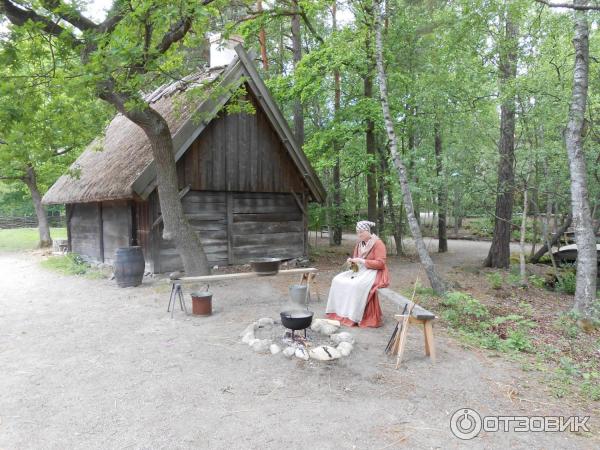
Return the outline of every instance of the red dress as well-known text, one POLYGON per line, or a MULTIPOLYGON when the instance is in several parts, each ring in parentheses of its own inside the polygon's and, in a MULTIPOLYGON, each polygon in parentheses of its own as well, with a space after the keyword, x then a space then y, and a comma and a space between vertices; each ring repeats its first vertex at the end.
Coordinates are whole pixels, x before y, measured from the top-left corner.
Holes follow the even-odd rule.
MULTIPOLYGON (((362 320, 358 324, 350 319, 339 316, 334 313, 326 313, 327 318, 339 321, 346 326, 373 327, 381 327, 383 324, 383 316, 377 294, 377 289, 389 286, 389 273, 386 264, 386 249, 384 244, 379 238, 364 259, 366 268, 373 269, 378 271, 374 282, 369 293, 362 320)), ((354 249, 353 254, 354 259, 359 256, 358 242, 354 249)))

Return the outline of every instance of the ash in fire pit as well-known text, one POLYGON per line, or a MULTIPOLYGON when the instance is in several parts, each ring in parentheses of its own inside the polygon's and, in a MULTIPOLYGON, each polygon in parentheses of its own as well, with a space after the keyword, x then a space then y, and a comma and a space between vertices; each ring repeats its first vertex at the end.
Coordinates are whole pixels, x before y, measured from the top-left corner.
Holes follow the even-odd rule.
POLYGON ((282 323, 271 318, 263 318, 251 324, 241 333, 242 341, 250 346, 255 352, 275 355, 280 353, 289 358, 295 357, 304 360, 313 359, 323 361, 330 361, 349 355, 353 348, 354 338, 349 332, 339 332, 339 322, 325 319, 314 319, 310 329, 304 328, 304 336, 294 330, 286 328, 282 323))

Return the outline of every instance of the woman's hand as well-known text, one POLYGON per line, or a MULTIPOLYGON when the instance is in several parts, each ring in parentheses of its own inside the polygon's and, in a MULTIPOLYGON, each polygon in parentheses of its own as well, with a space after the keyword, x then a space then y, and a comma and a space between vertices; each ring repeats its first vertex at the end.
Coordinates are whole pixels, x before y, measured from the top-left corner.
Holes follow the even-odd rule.
POLYGON ((366 259, 360 258, 348 258, 348 260, 347 261, 351 263, 363 264, 364 266, 365 260, 366 259))

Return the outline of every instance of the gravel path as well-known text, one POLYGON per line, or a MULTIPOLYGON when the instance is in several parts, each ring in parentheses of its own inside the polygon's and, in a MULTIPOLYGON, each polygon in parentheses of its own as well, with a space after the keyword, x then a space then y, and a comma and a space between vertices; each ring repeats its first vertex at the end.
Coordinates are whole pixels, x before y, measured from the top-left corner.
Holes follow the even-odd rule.
MULTIPOLYGON (((145 448, 318 448, 481 448, 598 448, 598 439, 566 433, 482 433, 473 441, 461 441, 450 434, 449 419, 458 408, 471 407, 483 415, 585 414, 545 397, 540 387, 515 365, 465 349, 437 328, 438 361, 434 366, 423 354, 422 332, 411 327, 404 365, 396 372, 382 352, 391 331, 391 321, 378 330, 352 330, 359 344, 349 357, 330 364, 286 359, 281 355, 257 355, 239 341, 238 335, 247 324, 263 316, 275 317, 292 281, 279 277, 214 284, 215 313, 211 318, 186 317, 177 310, 173 320, 166 312, 168 285, 155 279, 138 288, 118 289, 113 281, 60 276, 39 268, 39 256, 0 253, 0 449, 145 448)), ((324 310, 324 299, 313 306, 318 317, 324 310)), ((383 307, 387 318, 395 312, 388 304, 383 307)), ((393 267, 393 273, 400 277, 405 269, 393 267)), ((594 430, 596 417, 589 422, 594 430)), ((324 281, 333 274, 323 273, 324 281)))

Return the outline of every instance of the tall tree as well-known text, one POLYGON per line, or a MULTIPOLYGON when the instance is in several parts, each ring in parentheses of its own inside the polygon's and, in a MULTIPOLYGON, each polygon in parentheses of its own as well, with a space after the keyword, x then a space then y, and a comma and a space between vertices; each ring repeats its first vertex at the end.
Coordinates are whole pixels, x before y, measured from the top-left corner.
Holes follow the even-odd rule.
MULTIPOLYGON (((565 137, 570 170, 571 188, 571 204, 577 249, 577 272, 574 310, 581 314, 585 320, 592 320, 592 305, 596 298, 597 268, 597 259, 596 242, 594 234, 591 211, 588 198, 587 173, 585 154, 583 148, 583 133, 588 92, 589 62, 589 25, 586 11, 573 11, 574 19, 574 31, 573 44, 575 52, 575 57, 572 94, 565 137)), ((574 0, 574 6, 587 6, 587 0, 574 0)))
POLYGON ((389 142, 392 160, 397 172, 403 196, 403 201, 409 225, 417 250, 420 260, 426 272, 431 285, 435 292, 442 294, 447 290, 446 284, 437 271, 425 245, 414 211, 409 183, 405 165, 400 156, 398 150, 398 142, 390 110, 387 89, 387 82, 383 59, 383 47, 381 25, 381 17, 380 4, 378 0, 373 0, 373 7, 375 19, 375 47, 376 63, 380 92, 380 100, 387 134, 389 142))
POLYGON ((442 145, 441 126, 438 119, 436 120, 434 126, 434 141, 436 164, 437 188, 438 220, 438 252, 443 253, 448 251, 446 218, 447 212, 447 189, 444 175, 443 164, 442 145))
MULTIPOLYGON (((335 161, 333 169, 333 205, 335 213, 334 216, 333 231, 330 235, 330 245, 341 246, 342 236, 342 218, 340 214, 342 206, 340 173, 340 155, 341 147, 339 139, 335 139, 333 145, 334 155, 335 161)), ((333 73, 334 79, 334 118, 340 113, 341 100, 341 90, 340 69, 336 66, 333 73)), ((337 1, 334 0, 332 7, 332 30, 334 34, 337 30, 337 1)))
MULTIPOLYGON (((155 164, 160 203, 164 226, 163 239, 173 240, 182 259, 185 271, 189 274, 210 274, 210 267, 199 239, 187 221, 179 197, 173 142, 167 121, 142 98, 140 90, 156 80, 161 72, 175 72, 178 59, 173 58, 178 43, 184 42, 193 26, 205 27, 210 13, 206 7, 214 0, 193 1, 189 0, 171 4, 156 0, 148 0, 134 5, 124 0, 115 0, 103 23, 96 23, 85 16, 77 5, 59 0, 46 0, 25 5, 12 0, 0 0, 0 15, 8 19, 13 25, 54 37, 81 54, 82 67, 77 68, 77 74, 83 72, 97 96, 111 105, 142 129, 150 142, 155 164)), ((197 29, 194 36, 203 36, 205 29, 197 29)), ((187 44, 200 45, 191 40, 187 44)))
POLYGON ((503 35, 499 43, 499 62, 498 66, 500 87, 500 94, 503 100, 501 106, 500 132, 498 174, 493 240, 488 254, 484 262, 485 267, 508 268, 510 264, 510 243, 514 197, 515 131, 515 98, 513 86, 517 73, 518 45, 518 25, 515 19, 511 3, 507 3, 504 15, 503 35))
MULTIPOLYGON (((365 132, 366 152, 369 163, 366 177, 367 185, 367 212, 368 220, 378 224, 377 203, 377 158, 375 130, 375 122, 368 111, 365 123, 365 132)), ((370 4, 367 1, 364 8, 365 44, 366 65, 363 77, 363 86, 365 99, 369 100, 373 99, 374 55, 372 41, 372 33, 374 21, 373 10, 370 4)), ((380 233, 379 228, 376 232, 380 233)))
MULTIPOLYGON (((291 0, 292 5, 291 24, 291 30, 292 50, 294 67, 296 67, 302 58, 302 39, 300 23, 300 8, 298 0, 291 0)), ((299 146, 302 147, 305 139, 304 120, 304 110, 301 98, 296 98, 293 105, 294 115, 293 121, 294 121, 295 136, 299 146)))

